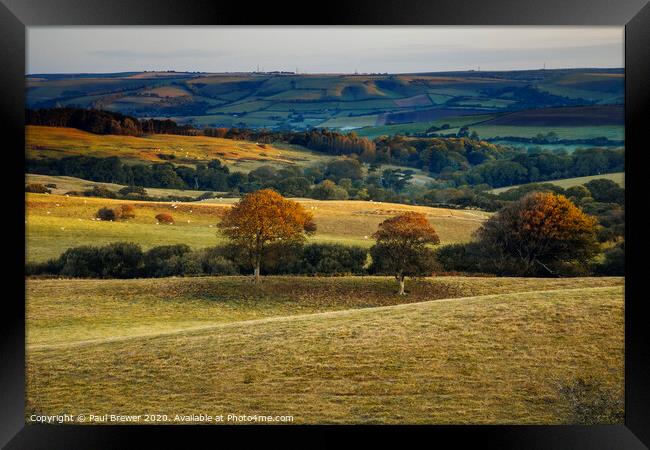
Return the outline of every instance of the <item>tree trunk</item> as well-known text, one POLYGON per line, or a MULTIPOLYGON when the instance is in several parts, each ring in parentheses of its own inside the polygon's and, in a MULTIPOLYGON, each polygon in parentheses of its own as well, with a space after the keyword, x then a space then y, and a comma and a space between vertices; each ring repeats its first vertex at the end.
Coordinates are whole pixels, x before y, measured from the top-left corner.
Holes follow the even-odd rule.
POLYGON ((254 281, 255 283, 259 283, 261 281, 260 274, 260 262, 258 261, 255 266, 254 269, 254 281))
POLYGON ((403 296, 401 295, 405 295, 405 289, 404 291, 405 285, 405 277, 403 276, 401 276, 398 281, 399 281, 399 290, 398 295, 403 296))

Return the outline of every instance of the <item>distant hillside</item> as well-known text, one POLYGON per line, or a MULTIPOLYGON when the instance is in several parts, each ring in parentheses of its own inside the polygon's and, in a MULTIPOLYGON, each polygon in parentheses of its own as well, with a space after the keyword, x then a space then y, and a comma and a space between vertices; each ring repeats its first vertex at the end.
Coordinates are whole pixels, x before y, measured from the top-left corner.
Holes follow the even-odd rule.
POLYGON ((455 72, 419 74, 299 75, 288 73, 253 73, 219 74, 162 72, 80 75, 31 75, 27 77, 27 107, 34 108, 69 106, 102 109, 143 118, 171 118, 181 123, 190 123, 196 126, 301 129, 313 126, 345 129, 431 122, 470 115, 502 113, 539 108, 622 104, 624 99, 624 69, 564 69, 502 72, 455 72))

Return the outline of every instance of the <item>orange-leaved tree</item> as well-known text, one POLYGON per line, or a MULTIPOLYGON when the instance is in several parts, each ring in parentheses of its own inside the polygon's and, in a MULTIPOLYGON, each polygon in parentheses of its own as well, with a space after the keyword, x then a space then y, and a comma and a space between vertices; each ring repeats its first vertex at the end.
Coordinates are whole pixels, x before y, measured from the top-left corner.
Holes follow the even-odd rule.
POLYGON ((495 247, 516 259, 521 265, 522 273, 533 273, 536 267, 542 267, 547 274, 557 275, 551 266, 572 262, 585 262, 594 256, 599 250, 596 238, 597 220, 584 212, 563 195, 536 192, 531 194, 505 207, 483 224, 477 233, 480 242, 487 246, 495 247))
POLYGON ((379 273, 388 273, 394 275, 399 284, 398 295, 404 295, 405 277, 410 276, 428 275, 435 269, 435 259, 430 245, 439 244, 440 240, 435 230, 431 225, 424 214, 415 212, 407 212, 388 219, 379 224, 379 228, 373 235, 377 242, 370 250, 372 261, 372 271, 379 273))
POLYGON ((247 194, 236 203, 225 215, 223 219, 218 225, 224 234, 245 250, 254 272, 255 282, 260 282, 260 268, 265 249, 271 244, 282 243, 290 244, 304 241, 306 234, 315 232, 316 228, 312 214, 307 211, 297 202, 286 199, 278 193, 270 189, 264 189, 247 194))

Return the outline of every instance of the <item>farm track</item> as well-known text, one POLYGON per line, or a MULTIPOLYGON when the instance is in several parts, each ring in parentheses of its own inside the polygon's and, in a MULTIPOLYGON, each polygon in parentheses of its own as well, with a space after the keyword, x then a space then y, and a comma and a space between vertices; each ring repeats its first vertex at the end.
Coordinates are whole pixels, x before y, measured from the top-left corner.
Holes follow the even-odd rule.
POLYGON ((387 306, 360 308, 285 316, 281 316, 258 319, 238 321, 193 327, 183 328, 154 333, 145 333, 104 338, 74 341, 65 343, 47 344, 34 344, 25 346, 27 351, 43 351, 113 343, 141 339, 150 339, 163 337, 199 334, 206 331, 243 327, 276 322, 284 322, 306 320, 314 318, 338 317, 356 314, 366 314, 381 311, 407 309, 415 309, 432 303, 473 300, 484 300, 517 297, 529 294, 546 294, 576 292, 589 292, 622 289, 624 286, 602 286, 598 287, 525 291, 504 294, 493 294, 474 296, 458 297, 430 300, 421 302, 400 304, 387 306))

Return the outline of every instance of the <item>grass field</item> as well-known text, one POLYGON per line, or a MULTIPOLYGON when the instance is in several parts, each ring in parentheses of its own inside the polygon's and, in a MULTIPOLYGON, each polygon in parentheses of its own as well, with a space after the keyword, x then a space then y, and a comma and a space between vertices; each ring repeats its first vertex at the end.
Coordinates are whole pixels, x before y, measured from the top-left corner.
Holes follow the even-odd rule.
MULTIPOLYGON (((116 241, 126 241, 138 243, 145 249, 158 245, 184 243, 196 248, 214 246, 224 240, 217 234, 216 226, 223 211, 236 199, 214 199, 198 203, 146 202, 116 200, 90 197, 67 197, 63 195, 28 193, 26 197, 26 260, 31 261, 40 261, 55 257, 70 247, 82 245, 100 245, 116 241), (122 205, 128 203, 134 205, 136 217, 127 221, 107 222, 93 220, 98 209, 104 206, 122 205), (158 225, 154 217, 161 212, 169 212, 175 220, 175 225, 158 225)), ((332 242, 368 246, 373 242, 370 237, 380 222, 403 211, 414 210, 425 213, 437 231, 443 243, 467 241, 489 213, 477 211, 465 211, 376 202, 352 201, 322 201, 300 198, 301 203, 314 214, 318 230, 313 240, 320 242, 332 242)))
POLYGON ((268 144, 258 144, 251 142, 200 136, 154 135, 141 137, 110 135, 98 135, 70 128, 26 126, 26 154, 27 158, 51 157, 55 158, 78 155, 101 157, 117 156, 124 160, 134 162, 164 162, 158 154, 173 155, 175 164, 186 164, 193 165, 199 162, 207 162, 214 159, 219 159, 236 171, 247 172, 264 164, 280 166, 293 165, 310 165, 330 159, 317 153, 287 145, 276 146, 268 144))
MULTIPOLYGON (((64 176, 55 176, 36 174, 26 174, 26 184, 34 183, 46 185, 47 184, 55 184, 56 188, 49 188, 53 194, 63 195, 71 191, 82 191, 91 189, 96 186, 105 188, 115 192, 119 191, 124 185, 91 181, 74 177, 64 176)), ((197 197, 207 191, 202 191, 160 188, 145 188, 147 193, 151 196, 156 197, 163 197, 172 195, 177 196, 197 197)), ((214 195, 220 195, 216 191, 214 195)))
MULTIPOLYGON (((567 188, 584 184, 596 179, 607 179, 615 182, 624 188, 624 172, 619 172, 615 173, 572 178, 548 181, 543 182, 545 183, 552 184, 566 189, 567 188)), ((516 186, 511 186, 493 189, 490 192, 497 194, 515 188, 522 186, 523 185, 514 185, 516 186)))
POLYGON ((408 296, 403 300, 394 295, 394 279, 379 277, 312 278, 302 277, 268 277, 257 287, 241 276, 148 280, 27 280, 27 414, 113 414, 167 414, 171 422, 175 414, 240 414, 293 415, 296 423, 568 423, 568 405, 559 397, 557 387, 587 374, 601 380, 604 388, 618 396, 623 390, 623 278, 534 279, 446 277, 407 282, 408 296))
MULTIPOLYGON (((550 132, 555 132, 560 139, 587 139, 603 137, 613 140, 623 140, 625 131, 624 126, 614 125, 582 126, 513 126, 499 125, 480 124, 468 127, 470 131, 476 131, 481 138, 490 138, 511 136, 514 137, 526 137, 530 138, 534 137, 538 134, 546 134, 550 132)), ((457 133, 459 129, 453 128, 448 130, 444 130, 441 134, 457 133)), ((559 143, 556 147, 562 147, 559 143)))

